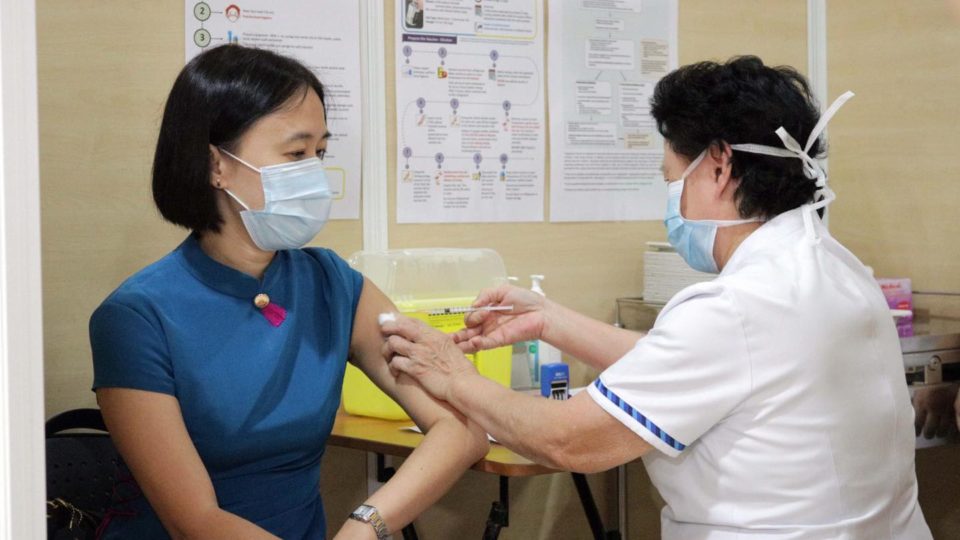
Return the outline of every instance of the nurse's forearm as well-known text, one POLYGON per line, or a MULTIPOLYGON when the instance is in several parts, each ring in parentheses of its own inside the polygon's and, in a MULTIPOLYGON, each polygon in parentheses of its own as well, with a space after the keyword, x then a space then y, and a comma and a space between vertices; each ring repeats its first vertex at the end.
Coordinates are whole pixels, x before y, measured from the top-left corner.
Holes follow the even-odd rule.
POLYGON ((544 326, 542 339, 564 352, 601 371, 605 369, 629 352, 644 334, 620 328, 588 317, 554 302, 548 300, 544 312, 544 326))
POLYGON ((438 420, 430 427, 423 440, 390 480, 367 500, 367 504, 376 507, 396 539, 398 532, 443 495, 468 468, 485 456, 489 446, 485 433, 474 424, 472 429, 456 418, 449 417, 438 420))
POLYGON ((535 462, 554 468, 567 470, 572 468, 563 449, 572 436, 570 431, 574 419, 565 418, 564 402, 526 395, 512 391, 476 373, 458 377, 452 384, 449 399, 452 405, 482 427, 501 444, 535 462))

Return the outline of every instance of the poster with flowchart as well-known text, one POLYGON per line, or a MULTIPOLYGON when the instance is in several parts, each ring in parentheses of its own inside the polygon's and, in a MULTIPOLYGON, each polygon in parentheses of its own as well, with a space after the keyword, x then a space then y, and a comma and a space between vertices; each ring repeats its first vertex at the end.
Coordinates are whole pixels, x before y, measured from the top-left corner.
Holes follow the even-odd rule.
POLYGON ((185 0, 185 48, 187 61, 209 48, 228 43, 234 43, 271 50, 300 60, 318 77, 325 89, 326 123, 330 134, 324 164, 334 197, 331 219, 358 219, 360 214, 361 144, 362 113, 361 100, 359 3, 336 0, 286 0, 279 2, 268 0, 185 0))
POLYGON ((666 188, 660 168, 663 155, 663 141, 650 114, 649 100, 657 81, 677 66, 677 0, 566 0, 550 3, 549 73, 551 158, 550 221, 662 220, 665 213, 666 188))
POLYGON ((403 223, 480 222, 522 222, 543 221, 545 152, 543 52, 543 5, 541 0, 397 0, 396 30, 397 192, 397 222, 403 223))

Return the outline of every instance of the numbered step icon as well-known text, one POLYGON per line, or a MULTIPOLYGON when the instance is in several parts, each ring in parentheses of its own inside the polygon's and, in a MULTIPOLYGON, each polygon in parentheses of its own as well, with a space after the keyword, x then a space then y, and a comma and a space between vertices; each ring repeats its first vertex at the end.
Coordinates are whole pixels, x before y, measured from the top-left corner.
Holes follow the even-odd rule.
POLYGON ((203 2, 198 2, 194 7, 193 12, 196 19, 202 22, 208 20, 211 15, 211 11, 210 7, 207 3, 203 2))
POLYGON ((193 37, 195 44, 199 47, 203 48, 209 45, 211 41, 211 35, 209 31, 203 28, 201 28, 195 32, 193 37))

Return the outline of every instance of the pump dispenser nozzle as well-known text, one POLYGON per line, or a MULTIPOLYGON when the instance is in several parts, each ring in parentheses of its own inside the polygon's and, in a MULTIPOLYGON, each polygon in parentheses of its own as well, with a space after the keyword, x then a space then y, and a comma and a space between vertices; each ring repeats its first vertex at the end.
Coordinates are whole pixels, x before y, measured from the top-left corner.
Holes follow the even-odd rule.
POLYGON ((546 296, 544 292, 541 285, 543 280, 545 279, 545 275, 535 274, 531 274, 530 277, 532 285, 531 286, 531 290, 542 296, 546 296))

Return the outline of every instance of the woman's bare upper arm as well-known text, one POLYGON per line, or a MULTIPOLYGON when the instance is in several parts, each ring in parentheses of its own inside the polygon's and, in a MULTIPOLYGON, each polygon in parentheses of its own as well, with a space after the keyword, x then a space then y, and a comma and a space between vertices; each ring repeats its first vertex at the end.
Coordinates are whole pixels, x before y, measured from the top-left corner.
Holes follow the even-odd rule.
POLYGON ((187 431, 177 399, 167 394, 124 388, 99 388, 97 392, 97 399, 114 443, 161 521, 173 537, 185 536, 205 514, 219 510, 214 489, 208 473, 187 431))
POLYGON ((351 340, 351 362, 362 371, 382 390, 398 403, 422 429, 429 429, 439 418, 448 416, 463 417, 446 404, 440 402, 433 398, 411 378, 405 375, 395 378, 390 372, 386 360, 382 355, 383 338, 379 326, 378 317, 380 313, 397 311, 392 302, 370 281, 365 278, 363 289, 355 316, 353 334, 351 340))

